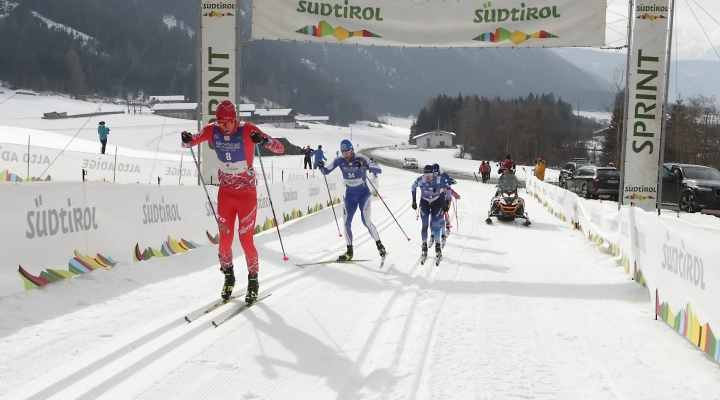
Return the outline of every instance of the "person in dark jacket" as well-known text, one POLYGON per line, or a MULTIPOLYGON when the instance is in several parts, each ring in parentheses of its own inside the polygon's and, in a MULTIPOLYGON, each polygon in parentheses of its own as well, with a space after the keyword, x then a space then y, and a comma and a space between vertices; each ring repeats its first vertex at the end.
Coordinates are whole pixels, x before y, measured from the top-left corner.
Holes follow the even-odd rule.
POLYGON ((98 131, 99 138, 102 146, 101 147, 101 154, 105 154, 106 147, 107 141, 107 135, 109 134, 110 130, 110 129, 105 126, 105 121, 100 121, 97 129, 98 131))
POLYGON ((311 157, 313 153, 313 149, 308 144, 307 147, 301 150, 301 152, 304 156, 304 162, 303 160, 304 168, 305 169, 312 169, 312 162, 311 157))

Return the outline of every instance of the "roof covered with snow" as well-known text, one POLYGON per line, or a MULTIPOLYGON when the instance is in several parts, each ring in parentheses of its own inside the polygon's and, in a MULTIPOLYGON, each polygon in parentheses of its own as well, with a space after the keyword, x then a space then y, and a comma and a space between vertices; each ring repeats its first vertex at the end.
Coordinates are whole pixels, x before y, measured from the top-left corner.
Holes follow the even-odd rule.
POLYGON ((456 136, 456 134, 452 132, 450 132, 439 130, 434 130, 434 131, 423 133, 414 137, 413 139, 417 139, 423 137, 428 136, 428 135, 437 133, 440 134, 447 134, 452 136, 456 136))
POLYGON ((264 117, 281 116, 290 116, 296 113, 292 109, 255 109, 255 115, 264 117))

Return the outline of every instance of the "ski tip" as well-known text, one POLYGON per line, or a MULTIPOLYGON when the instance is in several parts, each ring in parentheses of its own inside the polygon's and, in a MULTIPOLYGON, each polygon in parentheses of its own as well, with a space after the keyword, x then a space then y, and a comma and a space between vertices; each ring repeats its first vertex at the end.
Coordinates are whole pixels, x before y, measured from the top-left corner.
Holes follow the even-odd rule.
POLYGON ((186 316, 184 317, 186 322, 189 323, 192 321, 186 316))
POLYGON ((214 321, 212 321, 212 325, 217 328, 218 326, 218 324, 214 321))

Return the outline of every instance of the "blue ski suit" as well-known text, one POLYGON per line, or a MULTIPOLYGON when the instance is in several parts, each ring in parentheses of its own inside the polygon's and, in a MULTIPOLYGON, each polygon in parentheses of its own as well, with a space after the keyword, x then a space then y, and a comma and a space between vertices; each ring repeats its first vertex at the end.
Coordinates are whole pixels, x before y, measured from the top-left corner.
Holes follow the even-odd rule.
POLYGON ((320 172, 327 175, 336 168, 340 168, 346 187, 346 192, 343 210, 344 218, 345 236, 347 245, 352 245, 353 240, 353 236, 351 228, 352 220, 357 209, 360 208, 361 218, 362 222, 376 242, 380 240, 377 230, 371 220, 371 204, 370 200, 371 194, 366 179, 366 169, 375 174, 379 174, 383 171, 371 163, 368 157, 360 154, 356 154, 347 162, 344 157, 338 157, 327 167, 320 168, 320 172), (359 168, 355 165, 358 160, 365 168, 359 168))
POLYGON ((441 237, 440 232, 445 223, 443 216, 445 204, 450 199, 451 193, 450 187, 447 181, 440 176, 433 176, 433 178, 429 183, 421 174, 412 185, 411 190, 413 202, 416 202, 416 189, 420 188, 421 198, 419 205, 422 224, 421 234, 423 243, 428 242, 428 224, 430 221, 432 233, 437 241, 441 237))
POLYGON ((318 164, 321 160, 326 161, 327 161, 327 159, 324 155, 324 153, 322 149, 318 148, 312 152, 314 159, 313 165, 313 169, 317 169, 318 165, 318 164))

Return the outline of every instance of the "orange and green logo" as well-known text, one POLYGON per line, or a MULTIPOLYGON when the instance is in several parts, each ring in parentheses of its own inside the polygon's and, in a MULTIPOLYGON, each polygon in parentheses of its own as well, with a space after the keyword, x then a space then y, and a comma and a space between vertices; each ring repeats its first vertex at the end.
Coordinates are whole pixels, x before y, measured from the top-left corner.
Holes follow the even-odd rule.
POLYGON ((646 13, 637 16, 636 19, 651 20, 661 19, 665 19, 667 18, 663 15, 654 15, 646 13))
POLYGON ((362 37, 381 38, 381 36, 366 30, 361 30, 351 31, 341 26, 334 27, 324 20, 319 22, 317 26, 309 25, 296 30, 296 33, 315 37, 334 36, 339 42, 353 37, 362 37))
POLYGON ((506 41, 511 41, 516 45, 532 39, 548 39, 557 38, 559 37, 543 30, 530 34, 517 30, 511 32, 503 28, 499 28, 492 32, 484 33, 472 39, 476 41, 495 43, 506 41))
POLYGON ((235 15, 229 12, 224 13, 215 11, 212 11, 208 13, 204 13, 203 16, 210 17, 217 17, 219 18, 229 16, 235 16, 235 15))

